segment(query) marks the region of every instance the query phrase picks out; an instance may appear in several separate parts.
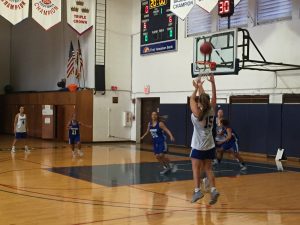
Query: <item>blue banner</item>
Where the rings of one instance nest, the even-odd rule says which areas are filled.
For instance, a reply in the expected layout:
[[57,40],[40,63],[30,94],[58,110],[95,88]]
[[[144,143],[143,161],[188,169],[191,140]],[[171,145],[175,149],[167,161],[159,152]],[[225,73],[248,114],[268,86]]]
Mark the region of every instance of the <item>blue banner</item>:
[[140,53],[141,55],[145,55],[157,53],[171,51],[176,51],[177,49],[177,41],[175,40],[171,40],[173,41],[170,41],[159,43],[152,44],[146,45],[140,47]]

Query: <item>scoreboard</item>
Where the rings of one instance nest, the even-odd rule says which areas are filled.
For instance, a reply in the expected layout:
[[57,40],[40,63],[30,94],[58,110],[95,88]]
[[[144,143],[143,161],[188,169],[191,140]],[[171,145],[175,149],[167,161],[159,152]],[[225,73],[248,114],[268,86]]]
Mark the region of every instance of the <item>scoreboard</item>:
[[141,22],[140,43],[141,41],[140,51],[141,55],[153,54],[154,53],[169,51],[173,51],[177,50],[177,31],[178,27],[177,18],[170,10],[170,0],[141,0]]

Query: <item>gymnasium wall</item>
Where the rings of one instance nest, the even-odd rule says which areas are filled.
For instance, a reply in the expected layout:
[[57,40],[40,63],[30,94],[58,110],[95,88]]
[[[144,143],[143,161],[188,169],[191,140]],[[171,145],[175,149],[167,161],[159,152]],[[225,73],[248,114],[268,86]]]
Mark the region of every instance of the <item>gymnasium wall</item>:
[[[93,137],[93,141],[118,141],[131,140],[131,127],[123,127],[123,111],[131,111],[131,64],[132,60],[131,53],[131,49],[132,41],[131,37],[132,33],[132,26],[131,22],[133,17],[132,4],[132,0],[110,0],[107,1],[106,16],[107,21],[106,28],[106,52],[105,56],[106,90],[105,92],[97,92],[94,96],[94,113],[93,122],[94,120]],[[112,103],[112,97],[118,97],[118,103]],[[111,90],[111,86],[117,86],[119,90],[115,91]]]
[[11,54],[10,47],[11,41],[10,43],[11,35],[11,26],[6,20],[2,19],[0,19],[0,31],[1,29],[0,36],[0,85],[0,94],[4,92],[3,87],[4,89],[4,86],[10,83],[10,60]]
[[[136,0],[133,7],[135,12],[134,16],[133,43],[133,66],[132,70],[133,84],[132,90],[135,97],[161,97],[161,103],[186,103],[186,96],[190,95],[192,88],[190,70],[190,64],[193,60],[193,37],[185,37],[185,22],[179,19],[178,46],[178,51],[176,52],[146,56],[140,56],[139,50],[140,42],[140,1]],[[281,93],[299,93],[300,80],[296,77],[300,75],[300,71],[281,72],[276,75],[274,73],[254,71],[248,71],[242,70],[238,76],[232,75],[220,77],[216,78],[218,97],[228,99],[230,95],[243,94],[270,94],[272,103],[281,103]],[[300,52],[294,50],[300,48],[300,36],[299,1],[294,0],[293,19],[285,21],[279,21],[262,25],[254,26],[250,18],[248,29],[253,39],[268,61],[272,61],[299,64]],[[151,94],[147,95],[143,94],[143,89],[144,85],[150,85]],[[249,1],[250,6],[250,15],[254,10],[253,1]],[[212,24],[217,25],[217,14],[215,13]],[[256,53],[252,51],[251,54],[256,58]],[[206,86],[207,90],[210,87]]]
[[[86,125],[91,126],[93,122],[92,120],[93,116],[93,93],[90,89],[85,91],[75,92],[50,92],[28,93],[17,93],[6,95],[0,95],[0,133],[13,134],[13,129],[14,117],[19,112],[19,108],[21,105],[25,107],[25,112],[28,116],[29,135],[32,137],[42,138],[42,123],[44,122],[42,119],[42,105],[54,105],[54,117],[56,129],[56,139],[67,141],[68,139],[68,133],[66,129],[74,111],[77,113],[77,119]],[[93,137],[92,128],[85,126],[81,126],[81,140],[87,142],[91,142]]]
[[[57,90],[57,82],[66,76],[66,68],[71,40],[73,41],[74,49],[77,50],[77,34],[67,25],[66,18],[66,1],[63,1],[63,11],[62,22],[56,25],[48,31],[46,31],[36,22],[30,17],[27,19],[12,27],[11,44],[11,80],[13,85],[17,91],[34,91]],[[80,37],[80,42],[83,56],[86,80],[86,86],[93,88],[94,84],[95,46],[95,29],[92,29]],[[93,7],[90,11],[94,13],[95,9]],[[68,83],[73,83],[73,81],[69,79]],[[4,18],[0,17],[1,22],[3,22]]]

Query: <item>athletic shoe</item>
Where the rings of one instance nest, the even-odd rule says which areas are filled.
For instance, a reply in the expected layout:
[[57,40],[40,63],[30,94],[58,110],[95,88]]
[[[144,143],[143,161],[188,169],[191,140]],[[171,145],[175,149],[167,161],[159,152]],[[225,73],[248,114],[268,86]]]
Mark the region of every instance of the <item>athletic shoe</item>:
[[76,156],[76,152],[74,151],[72,151],[72,155],[74,159]]
[[193,203],[204,197],[204,194],[199,190],[198,192],[194,192],[192,198],[191,203]]
[[84,155],[82,151],[80,150],[77,151],[77,152],[80,157],[82,157]]
[[168,167],[166,167],[164,165],[164,170],[160,172],[160,175],[164,175],[170,171],[172,169]]
[[242,164],[240,164],[240,167],[242,171],[247,169],[247,166]]
[[174,173],[178,170],[178,166],[176,164],[170,163],[171,172]]
[[209,203],[211,205],[215,204],[217,201],[220,194],[219,193],[216,189],[215,190],[211,192],[211,199]]
[[25,145],[25,152],[30,152],[30,151],[27,145]]
[[15,146],[12,146],[11,153],[15,153],[16,151],[16,150]]
[[206,177],[202,179],[202,185],[201,185],[203,192],[209,192],[210,188],[210,184],[208,178]]

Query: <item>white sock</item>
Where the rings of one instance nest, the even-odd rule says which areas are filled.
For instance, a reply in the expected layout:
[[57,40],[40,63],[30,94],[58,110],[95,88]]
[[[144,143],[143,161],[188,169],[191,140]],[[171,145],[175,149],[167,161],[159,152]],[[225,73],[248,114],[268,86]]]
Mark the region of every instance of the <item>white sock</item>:
[[211,192],[213,192],[217,189],[215,187],[211,187]]
[[200,190],[200,188],[196,188],[195,187],[194,192],[199,192]]

